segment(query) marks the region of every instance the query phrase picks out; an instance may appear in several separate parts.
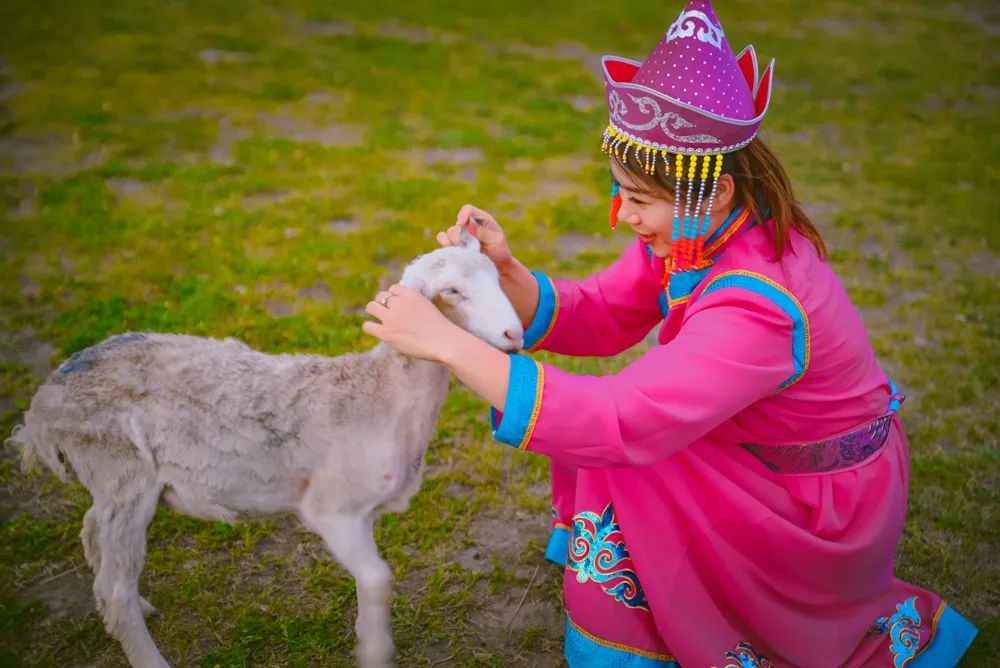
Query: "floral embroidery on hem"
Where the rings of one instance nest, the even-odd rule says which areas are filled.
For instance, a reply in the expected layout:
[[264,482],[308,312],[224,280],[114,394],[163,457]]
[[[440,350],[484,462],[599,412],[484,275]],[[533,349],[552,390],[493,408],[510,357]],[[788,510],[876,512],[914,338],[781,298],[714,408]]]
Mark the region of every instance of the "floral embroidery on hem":
[[581,584],[591,581],[598,583],[604,591],[629,608],[650,610],[639,583],[637,575],[631,567],[631,559],[621,534],[621,530],[615,521],[613,506],[609,503],[600,516],[593,512],[581,512],[574,516],[567,567],[576,573],[576,581]]
[[722,668],[774,668],[774,664],[764,655],[759,655],[750,643],[746,641],[742,641],[736,645],[733,651],[726,652],[725,657],[729,662],[725,664]]
[[896,605],[898,611],[890,617],[882,617],[877,620],[870,633],[880,634],[889,633],[890,643],[889,649],[893,656],[894,662],[894,668],[902,668],[917,655],[919,643],[919,630],[921,619],[916,607],[916,595]]

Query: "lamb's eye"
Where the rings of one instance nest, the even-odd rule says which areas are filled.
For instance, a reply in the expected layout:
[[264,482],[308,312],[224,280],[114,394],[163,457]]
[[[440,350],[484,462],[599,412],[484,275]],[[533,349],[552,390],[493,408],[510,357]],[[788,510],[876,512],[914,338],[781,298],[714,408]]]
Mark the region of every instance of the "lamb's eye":
[[459,299],[463,297],[462,293],[458,289],[452,288],[446,288],[441,291],[441,295],[446,298],[451,299]]

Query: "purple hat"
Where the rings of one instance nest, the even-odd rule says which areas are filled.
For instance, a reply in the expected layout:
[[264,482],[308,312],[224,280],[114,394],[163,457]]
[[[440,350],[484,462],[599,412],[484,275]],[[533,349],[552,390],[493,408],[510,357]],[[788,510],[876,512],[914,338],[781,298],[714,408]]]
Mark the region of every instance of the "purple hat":
[[[610,120],[601,149],[626,163],[631,157],[651,176],[660,168],[675,179],[672,245],[665,267],[668,274],[703,269],[711,263],[702,254],[723,162],[723,155],[744,147],[755,137],[770,101],[773,59],[758,82],[756,54],[750,45],[735,57],[709,0],[690,0],[643,63],[610,56],[602,58]],[[612,190],[611,227],[616,224],[621,198],[615,183]]]
[[723,32],[710,0],[690,0],[643,63],[611,56],[602,58],[610,120],[605,136],[607,144],[629,145],[665,157],[664,152],[689,155],[730,153],[748,144],[756,134],[769,104],[774,60],[770,63],[758,83],[756,56],[752,46],[746,47],[737,58]]

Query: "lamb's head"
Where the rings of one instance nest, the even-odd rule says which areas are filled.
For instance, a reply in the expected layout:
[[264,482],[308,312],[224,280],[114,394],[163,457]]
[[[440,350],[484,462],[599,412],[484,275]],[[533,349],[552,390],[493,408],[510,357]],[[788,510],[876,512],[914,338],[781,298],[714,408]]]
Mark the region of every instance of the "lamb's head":
[[500,287],[498,271],[492,261],[480,251],[480,242],[464,229],[459,245],[435,250],[414,260],[403,272],[401,284],[417,289],[434,303],[449,320],[495,347],[506,352],[517,352],[523,344],[523,327],[512,305]]

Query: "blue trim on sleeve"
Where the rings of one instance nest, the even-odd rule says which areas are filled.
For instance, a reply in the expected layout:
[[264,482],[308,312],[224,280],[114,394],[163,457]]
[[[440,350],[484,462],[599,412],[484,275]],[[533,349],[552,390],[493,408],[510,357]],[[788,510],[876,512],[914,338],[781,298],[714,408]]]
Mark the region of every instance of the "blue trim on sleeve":
[[556,313],[557,299],[553,284],[547,276],[540,272],[532,272],[539,289],[539,302],[534,317],[525,332],[523,345],[524,349],[530,349],[540,342],[549,331]]
[[805,313],[798,301],[784,288],[765,277],[742,271],[721,274],[712,280],[702,293],[703,297],[717,290],[729,287],[743,288],[769,299],[785,312],[793,323],[792,340],[793,373],[778,387],[780,391],[800,379],[808,367],[809,360],[808,321]]
[[569,547],[570,534],[569,530],[564,527],[555,527],[550,535],[544,557],[546,560],[564,567],[566,563]]
[[535,361],[521,355],[513,354],[510,357],[510,372],[505,402],[505,409],[501,417],[495,410],[491,410],[491,425],[494,438],[509,445],[521,448],[530,436],[537,405],[540,399],[539,376],[539,366]]
[[636,649],[632,651],[621,645],[606,644],[578,628],[567,615],[566,620],[564,642],[564,654],[570,668],[680,668],[679,664],[671,658],[663,657]]
[[956,666],[979,632],[974,625],[949,606],[945,607],[938,619],[935,632],[929,645],[913,659],[910,668],[949,668]]

